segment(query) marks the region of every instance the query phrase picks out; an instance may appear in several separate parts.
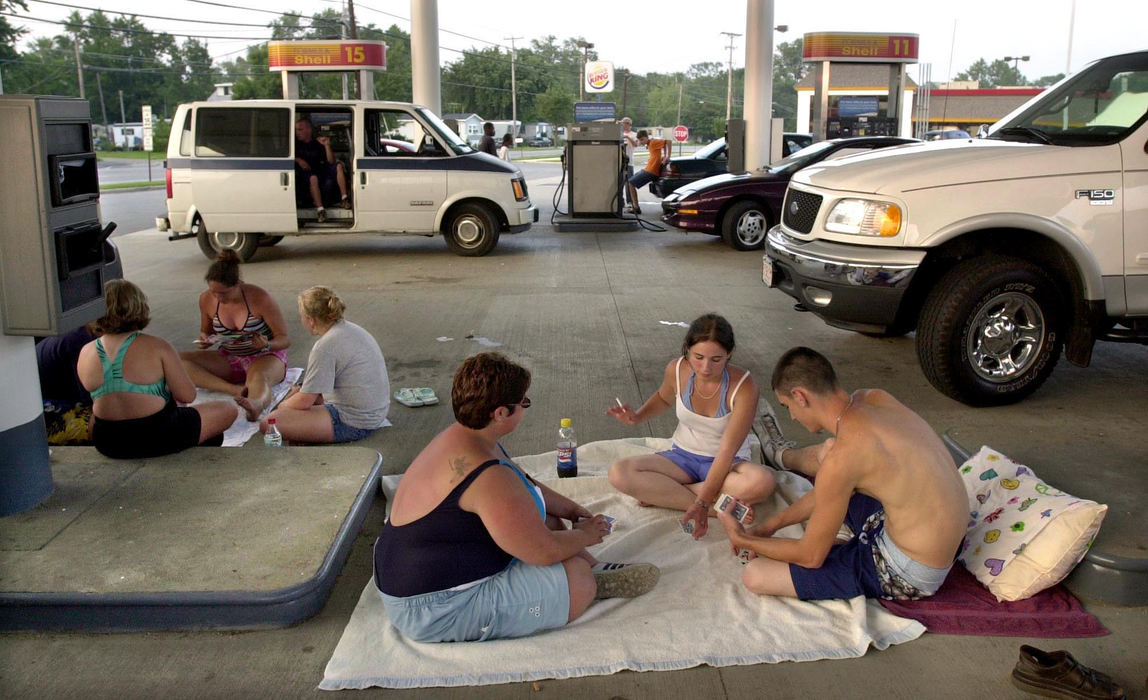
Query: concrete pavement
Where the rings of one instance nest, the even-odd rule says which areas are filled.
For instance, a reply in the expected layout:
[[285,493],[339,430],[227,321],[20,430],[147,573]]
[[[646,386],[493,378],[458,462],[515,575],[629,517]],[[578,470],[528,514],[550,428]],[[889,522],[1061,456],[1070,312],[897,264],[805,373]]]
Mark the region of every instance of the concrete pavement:
[[[551,450],[560,417],[572,417],[581,442],[633,435],[669,435],[674,426],[667,416],[639,429],[628,429],[603,416],[615,394],[635,403],[656,389],[666,362],[676,355],[685,329],[661,322],[686,322],[708,310],[728,316],[739,340],[734,360],[765,382],[778,355],[794,344],[813,345],[836,361],[845,387],[882,386],[920,412],[939,432],[950,429],[967,448],[988,444],[1029,465],[1054,486],[1111,505],[1099,543],[1139,557],[1148,551],[1141,498],[1148,490],[1142,436],[1147,432],[1145,347],[1099,344],[1089,370],[1062,363],[1040,392],[1019,406],[971,410],[934,392],[917,368],[912,338],[873,339],[827,327],[812,315],[795,313],[788,297],[760,285],[760,253],[735,253],[715,238],[673,233],[557,234],[546,224],[552,190],[529,173],[532,197],[543,209],[541,223],[525,234],[503,237],[493,255],[471,260],[451,255],[440,238],[337,236],[288,239],[243,267],[244,278],[271,291],[284,309],[292,336],[291,365],[302,366],[311,344],[294,313],[294,295],[312,283],[332,284],[348,303],[347,317],[376,334],[387,360],[392,386],[430,386],[446,398],[456,364],[484,346],[469,336],[487,338],[533,371],[532,408],[522,426],[505,443],[513,455]],[[360,533],[327,605],[316,617],[293,628],[240,633],[68,634],[11,634],[0,636],[0,689],[6,697],[310,697],[371,570],[370,546],[383,520],[377,507]],[[717,698],[772,697],[1023,698],[1007,680],[1020,643],[1066,650],[1119,679],[1135,696],[1144,696],[1148,609],[1087,605],[1113,633],[1094,640],[1043,640],[932,635],[854,660],[637,673],[530,684],[416,691],[363,691],[364,696],[451,698],[551,697],[556,698]],[[164,234],[146,231],[118,237],[126,275],[142,286],[152,302],[152,331],[182,348],[196,335],[196,299],[207,263],[192,240],[169,243]],[[452,417],[447,404],[414,409],[393,405],[390,427],[361,443],[383,453],[385,470],[396,472]],[[782,415],[783,428],[802,445],[816,440]]]

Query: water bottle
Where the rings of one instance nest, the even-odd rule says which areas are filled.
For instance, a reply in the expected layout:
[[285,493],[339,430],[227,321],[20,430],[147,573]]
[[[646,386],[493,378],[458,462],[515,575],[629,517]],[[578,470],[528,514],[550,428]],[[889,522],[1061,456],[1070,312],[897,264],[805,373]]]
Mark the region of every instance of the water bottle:
[[577,463],[577,442],[570,418],[562,418],[560,424],[557,446],[557,473],[560,478],[576,477],[578,472]]
[[268,426],[267,430],[264,434],[264,444],[268,447],[283,447],[283,439],[281,434],[276,425],[276,419],[270,417],[267,421]]

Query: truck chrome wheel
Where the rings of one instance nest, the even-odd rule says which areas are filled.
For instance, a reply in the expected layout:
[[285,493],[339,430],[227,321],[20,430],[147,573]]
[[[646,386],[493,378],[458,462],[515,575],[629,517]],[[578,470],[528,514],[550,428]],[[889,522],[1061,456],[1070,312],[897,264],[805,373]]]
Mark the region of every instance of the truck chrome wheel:
[[1031,297],[1021,293],[1007,292],[991,299],[980,308],[970,327],[966,345],[969,363],[979,376],[992,383],[1006,383],[1025,373],[1039,355],[1044,342],[1045,318],[1040,308]]
[[475,257],[484,255],[491,251],[497,243],[500,233],[497,220],[486,206],[476,203],[465,203],[453,210],[448,219],[444,233],[448,247],[453,252],[461,256]]

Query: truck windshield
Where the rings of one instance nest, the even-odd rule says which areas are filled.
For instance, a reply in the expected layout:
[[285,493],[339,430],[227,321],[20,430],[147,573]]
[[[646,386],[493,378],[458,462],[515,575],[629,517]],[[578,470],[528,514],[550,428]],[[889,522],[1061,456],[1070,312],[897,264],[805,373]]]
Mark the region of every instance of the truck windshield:
[[474,152],[474,149],[470,146],[456,133],[452,130],[436,115],[428,109],[420,107],[417,111],[442,140],[446,142],[451,150],[456,154],[461,155]]
[[1148,51],[1100,60],[1041,94],[995,124],[989,131],[989,138],[1073,146],[1106,145],[1118,142],[1148,119]]

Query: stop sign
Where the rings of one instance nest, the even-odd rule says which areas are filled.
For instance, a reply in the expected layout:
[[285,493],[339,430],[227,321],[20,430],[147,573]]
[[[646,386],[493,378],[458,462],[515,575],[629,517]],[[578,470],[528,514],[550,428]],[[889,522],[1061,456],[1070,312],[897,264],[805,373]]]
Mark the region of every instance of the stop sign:
[[676,142],[685,142],[689,136],[689,128],[683,125],[678,125],[673,130],[673,137]]

